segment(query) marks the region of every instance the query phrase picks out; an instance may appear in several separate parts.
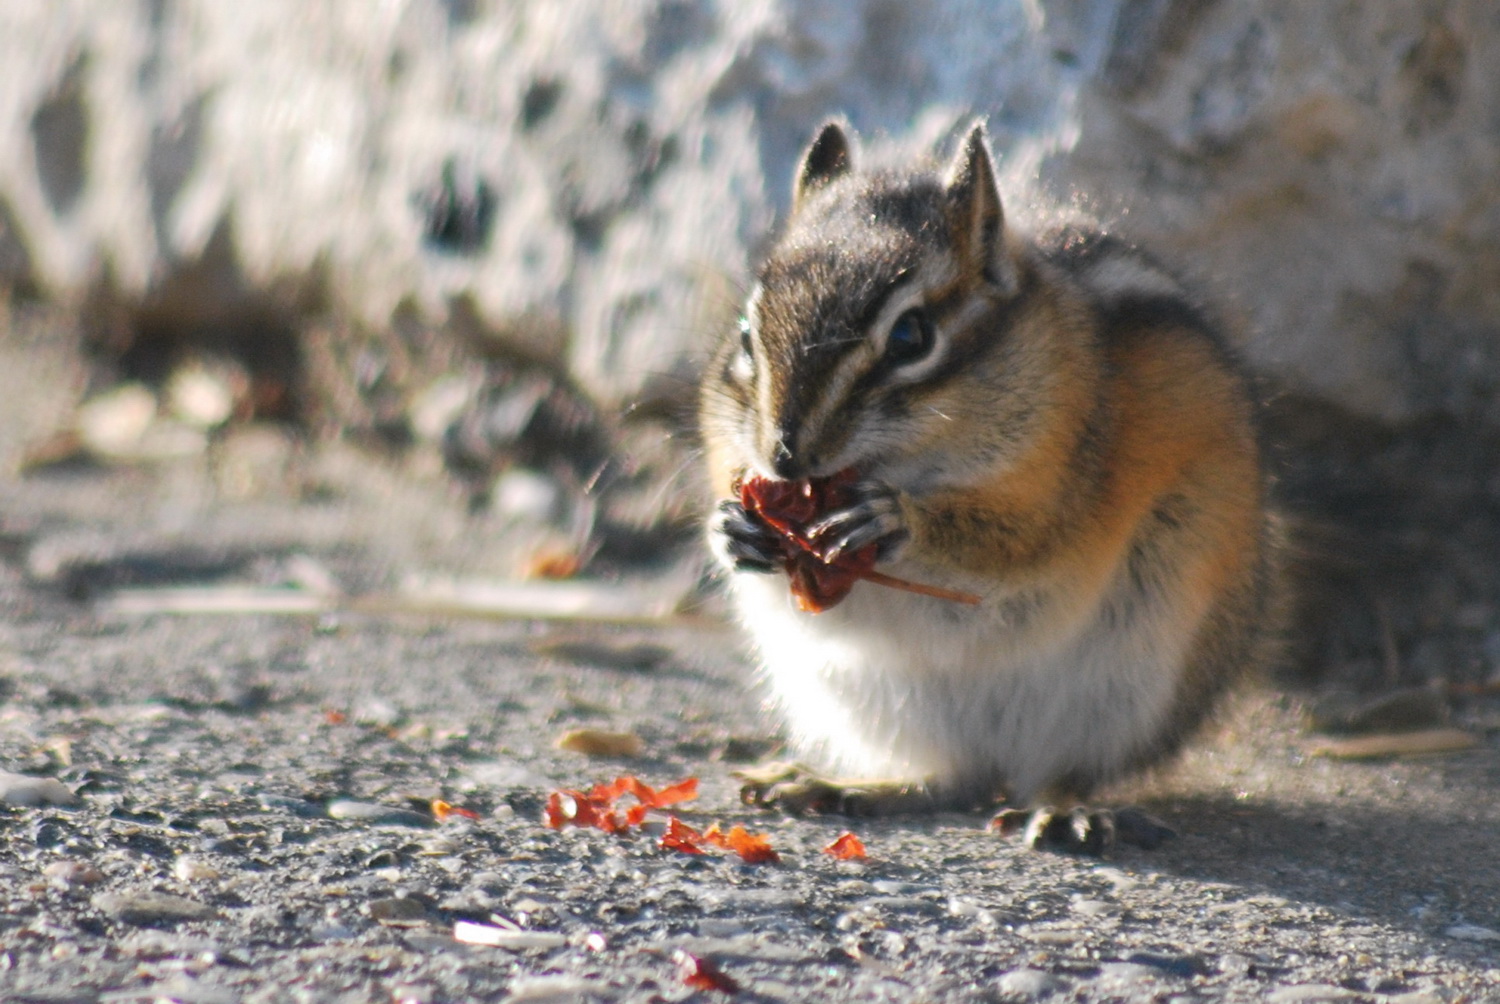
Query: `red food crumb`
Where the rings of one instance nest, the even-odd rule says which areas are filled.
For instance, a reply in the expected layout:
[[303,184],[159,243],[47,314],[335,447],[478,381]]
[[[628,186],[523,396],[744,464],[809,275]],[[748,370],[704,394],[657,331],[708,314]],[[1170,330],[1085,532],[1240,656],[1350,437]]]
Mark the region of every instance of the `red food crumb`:
[[583,567],[584,561],[578,554],[563,552],[545,551],[532,556],[523,568],[521,577],[528,579],[562,580],[575,577]]
[[840,860],[866,859],[866,848],[859,837],[850,831],[845,831],[823,848],[824,852]]
[[791,591],[799,611],[817,613],[829,609],[841,602],[864,572],[874,569],[877,547],[872,544],[830,563],[824,560],[821,550],[808,535],[808,527],[822,515],[853,501],[851,489],[857,477],[852,470],[845,470],[828,478],[793,481],[776,481],[755,477],[747,479],[740,485],[740,500],[744,509],[781,534],[783,566],[791,581]]
[[684,984],[695,989],[708,990],[715,990],[729,994],[738,993],[741,988],[739,984],[709,960],[698,957],[679,949],[673,952],[673,960],[677,964],[680,976]]
[[652,803],[653,807],[664,807],[695,799],[698,792],[698,778],[690,777],[682,781],[656,791],[654,799]]
[[690,854],[705,854],[703,847],[704,841],[703,834],[684,823],[674,815],[668,818],[667,829],[657,844],[663,850],[675,850]]
[[544,822],[550,828],[559,829],[565,826],[589,827],[597,825],[597,814],[593,804],[584,792],[568,789],[552,792],[549,797],[544,810]]
[[861,578],[885,586],[971,605],[980,603],[980,596],[904,580],[874,571],[879,545],[871,544],[828,561],[824,556],[825,549],[807,535],[809,526],[825,514],[854,502],[853,486],[859,478],[853,469],[846,469],[828,477],[782,482],[751,476],[737,485],[742,507],[752,516],[778,532],[782,539],[782,562],[791,582],[791,592],[799,611],[813,613],[826,611],[841,602]]
[[[596,784],[587,793],[571,789],[563,789],[550,794],[544,811],[543,822],[550,828],[569,826],[597,828],[612,834],[626,832],[641,825],[650,810],[696,798],[698,781],[694,776],[657,791],[633,776],[617,777],[613,782]],[[632,796],[637,803],[622,811],[617,802],[626,795]]]
[[[562,789],[549,794],[543,813],[543,822],[548,828],[559,829],[569,826],[599,829],[610,834],[621,834],[640,827],[651,811],[697,798],[698,779],[691,777],[661,789],[654,789],[631,775],[617,777],[613,782],[596,784],[587,792],[571,789]],[[735,852],[747,863],[777,863],[781,859],[764,835],[752,834],[737,824],[726,833],[716,824],[701,833],[670,814],[665,831],[658,844],[661,849],[693,854],[705,853],[705,847],[712,846]],[[622,810],[618,803],[627,794],[634,798],[636,803]],[[439,803],[434,802],[434,815],[439,815]],[[450,812],[468,812],[447,807]]]
[[741,826],[735,825],[726,834],[715,824],[703,833],[705,841],[735,852],[744,861],[751,864],[780,863],[780,857],[764,834],[751,834]]
[[454,806],[441,799],[434,799],[431,803],[431,810],[434,817],[441,822],[455,816],[471,819],[479,819],[479,813],[469,809]]

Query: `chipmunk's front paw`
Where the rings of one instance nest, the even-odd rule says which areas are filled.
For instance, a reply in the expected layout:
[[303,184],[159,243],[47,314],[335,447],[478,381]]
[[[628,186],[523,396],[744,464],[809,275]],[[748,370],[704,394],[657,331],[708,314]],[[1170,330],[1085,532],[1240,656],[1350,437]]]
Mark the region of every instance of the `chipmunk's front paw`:
[[1110,809],[1079,806],[1064,812],[1045,806],[1032,809],[1004,809],[993,818],[989,827],[1003,836],[1020,838],[1025,845],[1033,849],[1058,851],[1095,857],[1105,857],[1119,843],[1151,850],[1177,835],[1170,827],[1141,810],[1134,808]]
[[832,563],[844,554],[852,554],[871,544],[878,545],[877,558],[882,561],[892,560],[910,536],[896,490],[877,482],[865,482],[854,489],[856,500],[853,504],[829,513],[809,528],[808,537],[819,546],[823,561]]
[[773,529],[763,522],[752,517],[737,500],[723,500],[709,517],[709,534],[712,550],[723,566],[735,571],[773,572],[780,567],[784,541]]

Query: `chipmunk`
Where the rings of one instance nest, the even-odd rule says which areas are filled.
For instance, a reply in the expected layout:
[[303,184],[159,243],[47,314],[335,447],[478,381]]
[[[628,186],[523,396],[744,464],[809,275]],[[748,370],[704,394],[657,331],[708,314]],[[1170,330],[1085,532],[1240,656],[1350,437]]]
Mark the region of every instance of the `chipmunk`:
[[[860,172],[848,127],[827,123],[802,155],[786,227],[759,269],[741,321],[707,367],[700,398],[701,431],[716,499],[707,531],[795,749],[830,776],[797,769],[752,775],[747,801],[881,813],[999,801],[1021,809],[1029,842],[1098,851],[1109,844],[1118,817],[1121,838],[1151,844],[1167,834],[1104,810],[1049,811],[1038,799],[1082,799],[1099,785],[1162,760],[1184,743],[1228,686],[1261,659],[1272,618],[1273,542],[1252,392],[1211,324],[1170,274],[1118,238],[1072,226],[1032,239],[1006,224],[984,127],[977,123],[943,170]],[[783,542],[735,493],[742,478],[815,479],[853,470],[852,501],[818,517],[807,533],[828,562],[874,544],[880,571],[976,596],[976,606],[859,582],[840,606],[814,615],[793,607],[781,559]]]

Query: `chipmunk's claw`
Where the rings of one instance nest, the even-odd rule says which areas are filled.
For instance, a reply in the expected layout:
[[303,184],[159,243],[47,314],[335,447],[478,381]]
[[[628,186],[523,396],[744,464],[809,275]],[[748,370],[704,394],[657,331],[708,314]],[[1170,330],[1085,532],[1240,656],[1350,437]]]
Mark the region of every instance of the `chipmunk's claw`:
[[781,567],[782,539],[776,531],[761,521],[753,518],[737,500],[723,500],[710,517],[710,536],[714,550],[722,564],[736,571],[773,572]]
[[1045,806],[1031,809],[1004,809],[991,820],[990,828],[1003,836],[1017,837],[1031,849],[1056,851],[1094,857],[1106,857],[1118,843],[1151,850],[1177,835],[1170,827],[1137,808],[1108,809],[1078,806],[1066,811]]
[[879,556],[883,561],[893,558],[895,549],[909,537],[896,491],[882,485],[867,484],[858,488],[859,498],[854,504],[829,513],[808,529],[808,537],[819,545],[821,558],[826,562],[835,562],[843,554],[855,552],[871,544],[879,544]]
[[776,762],[760,766],[735,771],[734,776],[742,781],[741,799],[744,804],[764,808],[775,808],[793,815],[816,814],[832,814],[854,816],[882,816],[932,810],[932,798],[925,785],[908,781],[835,779],[822,776],[799,764],[788,762]]

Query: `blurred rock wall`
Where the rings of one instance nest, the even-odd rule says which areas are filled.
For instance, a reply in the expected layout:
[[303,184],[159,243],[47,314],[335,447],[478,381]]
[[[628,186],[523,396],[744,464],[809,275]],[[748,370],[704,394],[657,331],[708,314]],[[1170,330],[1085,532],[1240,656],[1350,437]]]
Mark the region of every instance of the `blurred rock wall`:
[[1500,424],[1500,6],[1489,0],[1394,0],[1379,4],[1233,0],[864,0],[623,0],[565,3],[554,0],[257,0],[55,0],[0,5],[0,281],[36,294],[66,296],[108,276],[129,295],[162,289],[206,262],[252,288],[316,273],[338,309],[376,329],[414,311],[438,322],[456,307],[549,353],[605,401],[626,402],[658,379],[680,380],[734,306],[749,263],[784,208],[794,156],[809,131],[825,116],[844,112],[874,147],[941,148],[972,115],[987,115],[1012,192],[1031,187],[1094,213],[1197,274],[1242,324],[1249,358],[1290,386],[1370,418],[1398,421],[1436,413]]

